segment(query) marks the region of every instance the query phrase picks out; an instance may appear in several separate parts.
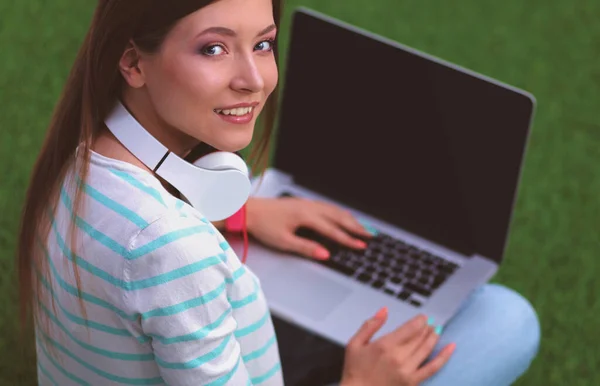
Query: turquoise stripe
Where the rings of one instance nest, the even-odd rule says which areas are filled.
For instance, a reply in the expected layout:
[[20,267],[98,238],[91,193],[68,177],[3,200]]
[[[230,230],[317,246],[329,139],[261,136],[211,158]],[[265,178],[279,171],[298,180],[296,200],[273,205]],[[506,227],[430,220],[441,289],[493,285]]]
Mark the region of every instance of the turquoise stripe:
[[102,349],[79,340],[62,324],[58,318],[49,311],[45,305],[38,301],[38,303],[49,318],[68,336],[76,343],[83,348],[100,355],[110,358],[127,361],[150,361],[154,360],[154,356],[152,353],[144,354],[133,354],[123,353]]
[[128,173],[123,171],[111,168],[110,171],[115,175],[123,180],[128,183],[151,196],[157,201],[161,204],[166,207],[167,206],[164,201],[159,191],[151,186],[146,185]]
[[95,367],[84,361],[57,342],[46,335],[46,334],[42,332],[46,339],[52,343],[57,349],[84,367],[98,375],[115,382],[133,385],[151,385],[164,384],[162,377],[148,378],[130,378],[122,377],[106,372]]
[[[47,280],[38,273],[39,279],[49,292],[54,300],[59,306],[63,313],[71,322],[87,327],[114,335],[128,337],[134,337],[128,330],[124,329],[120,329],[89,320],[87,320],[70,313],[62,304],[51,287]],[[147,337],[137,337],[136,339],[142,344],[150,339]]]
[[247,386],[252,386],[252,381],[249,379],[247,383]]
[[75,221],[77,226],[95,240],[126,259],[133,260],[141,257],[158,249],[183,238],[206,232],[213,234],[213,228],[207,225],[194,226],[171,232],[165,234],[143,246],[131,251],[100,231],[96,229],[80,217],[74,215],[73,210],[72,202],[64,188],[61,191],[61,199],[71,216],[75,217]]
[[[188,214],[188,212],[184,210],[184,205],[187,203],[182,200],[183,199],[178,199],[176,203],[175,208],[179,213],[181,216],[185,218],[189,217]],[[207,223],[203,221],[201,221],[204,223]]]
[[159,341],[160,343],[165,345],[184,342],[199,340],[203,339],[214,330],[221,325],[226,318],[231,313],[232,309],[228,308],[219,318],[212,323],[209,324],[192,333],[184,335],[168,338],[158,335],[153,334],[149,335],[152,338]]
[[226,251],[231,248],[229,243],[226,241],[224,241],[220,243],[220,248],[224,251]]
[[276,343],[276,338],[274,335],[272,338],[268,340],[266,344],[262,347],[248,354],[243,357],[243,361],[246,362],[257,359],[264,355],[273,344]]
[[154,240],[124,255],[128,259],[132,260],[143,256],[180,239],[206,232],[213,234],[212,228],[206,225],[198,225],[170,232],[161,236]]
[[238,357],[238,362],[237,360],[236,364],[232,370],[225,375],[212,382],[211,382],[204,386],[221,386],[227,384],[229,381],[237,371],[238,368],[240,364],[241,361]]
[[106,196],[94,188],[84,183],[83,188],[87,195],[89,196],[106,207],[112,210],[138,226],[138,227],[143,228],[149,225],[146,221],[133,211]]
[[197,368],[210,361],[222,355],[229,342],[231,338],[231,335],[228,335],[221,343],[219,346],[212,351],[197,358],[187,362],[167,362],[161,359],[157,356],[155,360],[158,365],[164,368],[181,370],[184,369],[192,369]]
[[130,320],[136,320],[139,315],[129,315],[124,311],[105,301],[93,295],[87,293],[83,291],[79,292],[77,288],[64,281],[58,272],[52,260],[49,255],[47,249],[41,246],[45,254],[47,260],[54,276],[56,280],[63,289],[67,292],[88,302],[99,306],[105,308],[114,312],[125,319]]
[[263,375],[261,376],[252,378],[252,382],[254,385],[259,384],[264,382],[275,375],[276,374],[281,370],[281,364],[279,363],[276,365],[270,370]]
[[57,242],[65,257],[93,275],[119,288],[129,291],[139,290],[164,284],[169,282],[198,272],[212,266],[222,263],[222,254],[210,257],[163,274],[148,278],[129,282],[119,279],[100,269],[73,253],[66,246],[56,227],[54,220],[52,220],[52,227],[56,236]]
[[48,354],[47,350],[44,344],[38,336],[36,336],[36,340],[39,346],[43,352],[45,357],[55,366],[55,368],[65,376],[77,384],[85,386],[89,386],[89,383],[79,378],[73,374],[64,369],[52,356]]
[[231,284],[232,284],[236,281],[242,276],[243,276],[246,271],[244,266],[242,266],[235,271],[234,271],[231,278],[227,278],[225,279],[226,283]]
[[54,379],[48,370],[42,365],[38,361],[38,367],[41,372],[42,373],[49,379],[54,386],[58,386],[58,384]]
[[171,271],[166,273],[149,278],[131,282],[124,282],[122,288],[130,291],[148,288],[165,284],[174,280],[188,276],[201,271],[212,266],[222,263],[222,258],[220,254],[219,256],[213,256]]
[[232,301],[234,300],[229,300],[230,304],[231,304],[232,308],[237,309],[245,306],[252,303],[258,299],[258,294],[259,288],[255,281],[255,288],[253,293],[244,298],[240,300]]
[[269,312],[267,311],[263,317],[261,319],[254,323],[246,327],[237,330],[235,333],[236,338],[239,338],[247,335],[252,333],[256,331],[260,328],[269,320],[270,316]]
[[61,191],[61,199],[65,206],[68,210],[71,216],[75,218],[75,222],[77,226],[95,240],[113,251],[118,254],[122,256],[127,256],[129,252],[128,252],[127,248],[124,247],[105,234],[97,230],[92,226],[80,217],[74,214],[73,211],[72,201],[71,200],[63,188]]
[[174,305],[161,308],[147,312],[141,314],[141,318],[145,320],[152,317],[168,316],[183,312],[189,309],[194,308],[207,303],[216,298],[220,295],[225,291],[226,287],[225,282],[218,287],[210,292],[202,296]]

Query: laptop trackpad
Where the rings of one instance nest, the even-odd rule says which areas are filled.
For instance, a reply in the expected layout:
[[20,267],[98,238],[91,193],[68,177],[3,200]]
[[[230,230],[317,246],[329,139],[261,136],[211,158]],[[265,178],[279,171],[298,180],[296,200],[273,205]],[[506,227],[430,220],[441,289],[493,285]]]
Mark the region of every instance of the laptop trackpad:
[[299,313],[316,321],[324,319],[327,315],[351,293],[351,288],[330,280],[329,278],[314,271],[301,270],[296,274],[281,275],[274,277],[268,279],[268,287],[264,289],[268,301],[284,305],[288,308],[291,307]]

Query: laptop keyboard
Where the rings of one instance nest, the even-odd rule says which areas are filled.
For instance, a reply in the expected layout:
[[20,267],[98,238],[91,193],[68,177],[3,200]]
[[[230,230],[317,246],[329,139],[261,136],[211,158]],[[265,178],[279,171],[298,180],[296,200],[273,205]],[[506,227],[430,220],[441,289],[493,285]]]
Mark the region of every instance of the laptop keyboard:
[[457,269],[458,265],[381,232],[372,238],[364,240],[367,244],[367,248],[363,250],[356,250],[344,247],[307,228],[301,228],[296,232],[299,236],[314,240],[325,246],[331,253],[330,259],[326,261],[315,261],[394,297],[418,307],[424,304],[427,300]]

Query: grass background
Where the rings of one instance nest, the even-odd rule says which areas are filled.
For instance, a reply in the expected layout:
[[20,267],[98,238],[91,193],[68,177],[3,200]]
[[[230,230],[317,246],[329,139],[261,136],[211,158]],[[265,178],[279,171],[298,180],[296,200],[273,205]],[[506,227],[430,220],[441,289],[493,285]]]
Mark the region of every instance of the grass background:
[[[600,304],[597,297],[600,289],[599,237],[600,219],[600,25],[600,2],[593,0],[506,0],[410,1],[388,0],[287,0],[281,41],[285,52],[286,30],[292,9],[299,5],[307,6],[440,57],[525,89],[535,94],[539,103],[505,265],[495,280],[519,291],[532,301],[540,316],[544,336],[540,354],[519,385],[600,385]],[[0,183],[0,385],[35,385],[35,364],[32,355],[24,359],[19,355],[23,347],[17,338],[16,295],[14,268],[15,237],[23,194],[50,115],[76,52],[85,32],[96,0],[36,0],[18,1],[0,0],[0,165],[3,172]]]

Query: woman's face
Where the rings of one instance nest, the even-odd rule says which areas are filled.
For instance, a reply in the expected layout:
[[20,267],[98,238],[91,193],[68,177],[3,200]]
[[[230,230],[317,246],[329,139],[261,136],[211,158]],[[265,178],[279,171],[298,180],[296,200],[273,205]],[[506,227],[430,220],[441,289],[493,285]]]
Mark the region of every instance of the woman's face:
[[[172,136],[188,142],[201,141],[223,151],[238,151],[248,146],[252,138],[256,120],[277,83],[278,75],[273,48],[276,32],[273,16],[272,0],[219,0],[182,19],[167,36],[159,52],[148,56],[141,55],[138,65],[144,78],[145,99],[149,100],[163,129],[180,132]],[[178,144],[187,148],[196,144]]]

